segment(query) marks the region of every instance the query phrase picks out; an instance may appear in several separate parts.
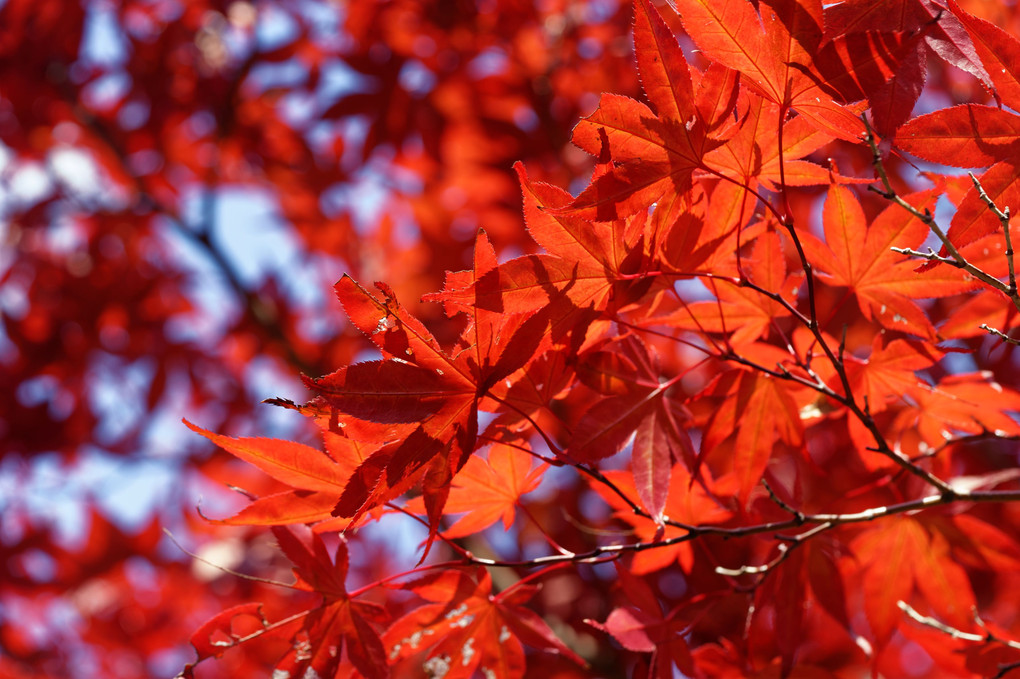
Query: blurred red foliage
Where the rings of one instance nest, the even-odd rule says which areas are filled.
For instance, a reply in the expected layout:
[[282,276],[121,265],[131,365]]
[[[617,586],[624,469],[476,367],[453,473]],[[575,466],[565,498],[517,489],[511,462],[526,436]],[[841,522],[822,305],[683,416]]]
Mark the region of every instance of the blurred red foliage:
[[[140,1],[10,0],[0,8],[0,162],[3,253],[0,263],[0,389],[0,467],[4,482],[0,572],[0,675],[134,677],[175,673],[189,656],[185,642],[206,616],[254,594],[245,583],[188,569],[188,558],[160,537],[156,524],[167,525],[191,544],[230,545],[245,555],[265,537],[243,529],[228,539],[193,518],[196,490],[223,495],[211,481],[227,478],[256,492],[265,485],[178,426],[183,413],[218,431],[266,433],[264,397],[300,394],[297,374],[323,375],[360,352],[359,332],[341,325],[329,288],[340,273],[387,280],[407,300],[439,288],[444,270],[463,268],[480,224],[504,252],[528,249],[512,162],[523,159],[543,178],[564,183],[586,172],[590,162],[568,144],[571,124],[592,108],[601,90],[638,91],[629,56],[630,7],[613,3],[434,2],[290,3]],[[162,497],[133,500],[122,488],[120,504],[142,503],[156,516],[127,518],[89,488],[49,478],[79,474],[97,459],[116,484],[135,472],[158,480]],[[302,422],[274,417],[273,434],[308,437]],[[54,526],[75,513],[87,534],[72,536]],[[436,309],[430,316],[440,334],[452,338]],[[262,600],[282,594],[260,586]]]

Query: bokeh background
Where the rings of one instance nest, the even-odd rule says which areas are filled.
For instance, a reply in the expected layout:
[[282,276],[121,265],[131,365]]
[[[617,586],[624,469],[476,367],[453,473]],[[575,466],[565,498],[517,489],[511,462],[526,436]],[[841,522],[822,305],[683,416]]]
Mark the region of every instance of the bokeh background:
[[[205,619],[231,605],[264,600],[270,618],[292,593],[232,576],[187,555],[162,532],[211,562],[248,574],[287,573],[266,531],[214,526],[200,516],[225,516],[244,502],[227,485],[265,493],[267,480],[184,428],[181,417],[218,432],[313,440],[302,416],[259,403],[268,397],[305,398],[299,374],[323,375],[359,356],[366,344],[345,326],[331,286],[345,271],[362,281],[386,280],[404,302],[446,336],[440,307],[416,304],[421,294],[441,288],[443,271],[462,269],[477,229],[484,228],[504,257],[531,249],[520,215],[520,193],[510,165],[523,159],[534,178],[577,187],[589,170],[589,158],[568,143],[572,124],[595,107],[599,92],[638,93],[631,53],[629,4],[606,0],[380,2],[144,0],[0,0],[0,639],[0,677],[171,677],[194,657],[187,638]],[[269,659],[239,655],[199,668],[207,676],[250,676]]]

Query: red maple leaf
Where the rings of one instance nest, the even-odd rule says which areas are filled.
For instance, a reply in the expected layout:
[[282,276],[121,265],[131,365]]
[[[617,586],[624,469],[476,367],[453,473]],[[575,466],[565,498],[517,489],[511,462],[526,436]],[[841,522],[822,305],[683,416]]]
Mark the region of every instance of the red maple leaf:
[[722,450],[729,454],[724,458],[726,467],[733,475],[738,485],[738,498],[741,504],[746,503],[752,491],[759,483],[777,445],[783,444],[797,450],[804,443],[804,424],[791,390],[788,385],[767,375],[741,370],[731,370],[723,374],[704,390],[704,394],[727,395],[722,404],[712,415],[703,435],[701,457],[712,456],[718,460]]
[[[892,251],[892,247],[917,248],[928,234],[928,227],[901,207],[894,205],[888,207],[868,225],[861,205],[850,189],[833,184],[829,189],[823,216],[825,244],[808,233],[801,236],[806,250],[819,269],[829,274],[832,284],[846,286],[855,294],[859,307],[867,319],[873,319],[888,329],[911,333],[929,339],[934,338],[936,332],[927,316],[912,299],[944,296],[972,289],[976,285],[960,272],[943,267],[943,271],[916,275],[916,262]],[[919,209],[926,207],[937,195],[931,190],[904,198]]]
[[[926,81],[928,68],[928,55],[932,54],[988,83],[989,77],[956,9],[951,13],[929,0],[901,0],[881,4],[860,0],[854,0],[827,7],[825,11],[825,27],[841,57],[827,69],[826,73],[846,88],[848,76],[853,76],[854,84],[869,101],[874,127],[881,136],[890,136],[909,117]],[[870,68],[858,61],[860,53],[883,52],[896,57],[873,62]],[[846,64],[845,76],[840,76],[838,66]],[[868,43],[875,44],[875,48],[868,50]]]
[[[318,404],[337,413],[338,424],[349,437],[383,445],[358,466],[337,502],[333,513],[355,519],[366,511],[398,496],[420,479],[433,538],[454,474],[465,465],[476,444],[479,403],[491,387],[527,363],[540,347],[546,324],[546,317],[492,311],[477,303],[470,305],[472,319],[465,330],[462,345],[451,354],[443,350],[428,330],[402,307],[385,286],[379,286],[386,298],[379,300],[346,276],[337,285],[337,292],[351,321],[373,340],[387,359],[351,365],[309,383],[319,394]],[[489,273],[497,274],[494,251],[482,234],[478,241],[470,288],[477,295],[485,295]],[[448,293],[433,298],[455,304]]]
[[333,520],[332,510],[354,470],[377,446],[367,445],[326,432],[326,439],[333,444],[327,447],[330,455],[306,445],[286,440],[259,438],[234,438],[216,434],[184,421],[187,426],[240,459],[252,464],[279,481],[291,486],[295,489],[255,499],[235,516],[221,521],[229,525],[280,525],[320,523],[316,530],[336,530],[346,527],[347,522]]
[[924,522],[909,517],[894,517],[884,524],[863,532],[852,542],[851,548],[860,565],[865,597],[864,607],[874,640],[879,647],[884,646],[902,621],[902,613],[897,604],[900,600],[911,604],[916,589],[943,620],[961,629],[970,627],[973,623],[972,608],[975,604],[974,595],[964,569],[948,556],[948,543],[938,532],[929,532]]
[[495,595],[491,594],[492,582],[485,569],[462,570],[452,569],[413,581],[403,587],[432,602],[414,610],[394,623],[384,635],[389,659],[397,669],[404,668],[410,673],[412,665],[401,660],[419,657],[427,651],[419,666],[427,673],[449,679],[468,679],[479,673],[504,679],[518,679],[523,676],[525,668],[522,642],[536,648],[561,654],[582,665],[584,661],[557,639],[544,621],[522,605],[538,591],[533,585],[519,583]]
[[764,97],[779,106],[784,118],[786,111],[792,108],[817,127],[838,138],[856,140],[862,138],[865,129],[857,115],[863,107],[854,108],[834,99],[832,88],[825,86],[825,78],[814,69],[814,59],[823,45],[823,9],[820,0],[812,1],[759,3],[760,15],[747,0],[727,0],[723,2],[711,2],[707,0],[678,0],[676,7],[687,32],[708,57],[741,73],[745,83]]
[[[271,624],[262,616],[260,604],[252,603],[225,610],[207,622],[194,633],[191,640],[198,654],[198,662],[221,654],[228,649],[268,636],[290,639],[291,648],[277,663],[274,671],[292,676],[336,676],[342,662],[347,662],[367,679],[384,679],[389,676],[384,647],[377,628],[386,618],[385,610],[377,604],[352,600],[345,588],[348,564],[347,544],[340,539],[334,558],[330,555],[322,539],[303,526],[273,527],[273,532],[281,548],[294,565],[294,572],[297,577],[296,588],[319,593],[322,597],[321,605]],[[190,664],[181,676],[192,677]]]
[[[913,118],[896,133],[896,146],[924,159],[955,167],[990,167],[980,175],[980,181],[988,197],[1001,208],[1020,204],[1020,171],[1016,159],[1020,144],[1020,116],[1000,108],[975,104],[962,104]],[[952,2],[954,12],[974,38],[974,45],[988,68],[998,99],[1015,110],[1020,106],[1020,72],[1016,65],[1020,56],[1020,40],[990,23],[969,15]],[[956,211],[946,236],[956,247],[962,247],[1000,229],[1001,225],[995,214],[990,211],[976,188],[971,187]]]
[[[445,514],[466,513],[442,534],[447,538],[457,538],[480,532],[500,519],[507,531],[514,522],[516,507],[521,497],[537,488],[547,467],[544,463],[533,467],[534,455],[513,446],[497,443],[490,447],[486,458],[473,455],[454,478],[444,510]],[[405,510],[416,513],[423,513],[424,505],[420,498],[414,498],[405,504]]]
[[693,674],[693,662],[685,636],[690,632],[692,613],[700,608],[703,613],[707,603],[705,599],[683,603],[664,615],[658,598],[645,581],[617,564],[617,582],[628,603],[613,609],[602,624],[588,619],[588,624],[610,635],[626,649],[642,653],[651,653],[651,676],[664,678],[672,676],[673,666],[687,674]]
[[[638,55],[638,65],[647,96],[655,110],[636,100],[614,94],[603,94],[597,110],[578,124],[573,131],[573,143],[596,157],[602,155],[605,144],[617,166],[596,178],[564,211],[597,221],[607,221],[631,215],[657,201],[665,194],[668,200],[688,192],[694,171],[701,167],[704,154],[719,143],[711,140],[707,132],[718,120],[701,118],[708,106],[697,107],[689,68],[675,37],[649,0],[635,0],[635,44]],[[717,93],[711,87],[707,92]]]

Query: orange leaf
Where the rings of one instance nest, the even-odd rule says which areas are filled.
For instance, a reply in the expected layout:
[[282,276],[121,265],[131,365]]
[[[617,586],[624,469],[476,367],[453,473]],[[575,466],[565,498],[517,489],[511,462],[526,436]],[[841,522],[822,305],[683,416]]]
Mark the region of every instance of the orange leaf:
[[561,654],[583,665],[583,661],[560,641],[536,614],[520,605],[534,591],[526,586],[518,589],[511,588],[495,596],[491,594],[491,580],[483,568],[474,573],[458,570],[449,570],[411,582],[406,588],[433,602],[415,609],[394,623],[382,637],[389,650],[388,656],[399,672],[402,660],[427,649],[427,659],[417,667],[449,679],[469,679],[479,673],[506,679],[519,679],[524,675],[525,663],[522,641],[531,646]]
[[338,493],[342,490],[350,471],[341,467],[324,453],[309,446],[291,441],[262,438],[235,438],[212,433],[184,420],[185,425],[237,457],[258,467],[274,478],[286,484],[300,489]]
[[[481,531],[502,518],[504,529],[509,529],[514,519],[516,506],[520,497],[534,490],[540,483],[547,465],[532,466],[534,457],[528,453],[511,446],[497,443],[490,447],[487,458],[473,455],[454,478],[443,513],[449,514],[468,513],[455,522],[451,528],[442,533],[449,538],[464,537]],[[421,498],[414,498],[405,505],[406,510],[416,513],[423,513],[424,507]]]
[[863,533],[852,543],[851,547],[863,570],[864,606],[876,645],[882,647],[888,642],[896,628],[904,618],[896,602],[902,600],[909,602],[914,588],[917,560],[928,549],[930,540],[925,530],[912,518],[899,516],[886,519],[879,525]]

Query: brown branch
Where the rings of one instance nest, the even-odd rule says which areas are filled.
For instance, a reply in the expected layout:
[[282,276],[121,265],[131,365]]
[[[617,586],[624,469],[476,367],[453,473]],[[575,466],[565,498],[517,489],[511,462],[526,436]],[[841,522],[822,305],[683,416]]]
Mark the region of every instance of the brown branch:
[[893,189],[876,144],[873,132],[866,118],[862,116],[867,130],[867,141],[872,152],[872,163],[884,189],[878,189],[873,186],[867,187],[890,201],[902,207],[925,224],[936,235],[950,257],[941,256],[930,250],[929,253],[922,253],[906,248],[891,248],[894,252],[946,264],[962,270],[988,286],[1006,295],[1020,312],[1020,296],[1017,291],[1011,239],[1009,231],[1009,215],[1008,208],[1004,211],[999,209],[987,194],[973,173],[969,174],[981,199],[998,219],[1004,230],[1007,250],[1007,260],[1009,268],[1009,283],[1004,283],[968,261],[948,238],[929,210],[921,211],[908,203]]
[[947,440],[936,447],[919,454],[911,458],[911,461],[916,462],[922,459],[930,458],[936,456],[950,446],[961,443],[971,443],[988,440],[992,440],[1015,441],[1020,440],[1020,435],[1015,435],[1001,434],[986,429],[982,427],[983,431],[979,433],[961,436]]
[[965,260],[960,260],[940,255],[930,248],[928,252],[924,253],[908,248],[891,247],[892,251],[903,255],[940,263],[959,269],[985,284],[1008,295],[1008,291],[1005,285],[998,279]]
[[[799,544],[837,526],[869,522],[886,517],[964,502],[989,503],[1020,502],[1020,490],[996,491],[971,491],[960,489],[890,505],[870,508],[859,512],[835,514],[803,514],[791,519],[738,527],[710,525],[681,525],[687,532],[683,535],[658,541],[603,545],[587,551],[568,555],[556,554],[526,560],[508,561],[476,557],[462,548],[458,549],[467,562],[490,567],[538,567],[565,561],[577,563],[597,563],[616,559],[625,554],[672,546],[707,536],[718,536],[731,539],[769,533],[775,533],[807,524],[813,524],[812,529],[796,536],[774,535],[777,540]],[[744,568],[743,573],[764,572],[775,566]]]
[[995,216],[999,219],[1003,232],[1006,245],[1006,257],[1009,275],[1009,289],[1008,294],[1012,297],[1016,297],[1017,289],[1010,229],[1010,210],[1008,206],[1003,209],[999,208],[989,196],[973,172],[967,172],[981,199]]
[[735,578],[744,575],[760,575],[747,589],[752,590],[760,587],[768,576],[773,572],[799,547],[804,544],[810,539],[834,527],[833,523],[822,523],[796,536],[785,536],[775,535],[777,539],[783,540],[777,547],[778,555],[770,561],[759,566],[744,565],[736,569],[730,569],[719,566],[715,566],[715,572],[720,575]]
[[1001,331],[985,324],[981,324],[979,328],[989,333],[989,334],[997,336],[1001,339],[1010,344],[1016,345],[1020,345],[1020,340],[1012,338]]
[[785,511],[793,515],[794,519],[804,524],[805,519],[805,515],[789,505],[777,496],[770,484],[764,479],[764,478],[760,481],[767,491],[771,500],[778,506]]
[[[933,617],[922,614],[902,600],[897,602],[898,607],[910,618],[920,624],[941,632],[955,639],[983,644],[998,644],[1014,650],[1020,651],[1020,642],[1000,637],[988,630],[984,622],[975,610],[974,615],[976,623],[985,630],[984,634],[966,632],[951,626]],[[1000,665],[999,670],[991,679],[998,679],[1015,669],[1020,669],[1020,661],[1011,663]]]

